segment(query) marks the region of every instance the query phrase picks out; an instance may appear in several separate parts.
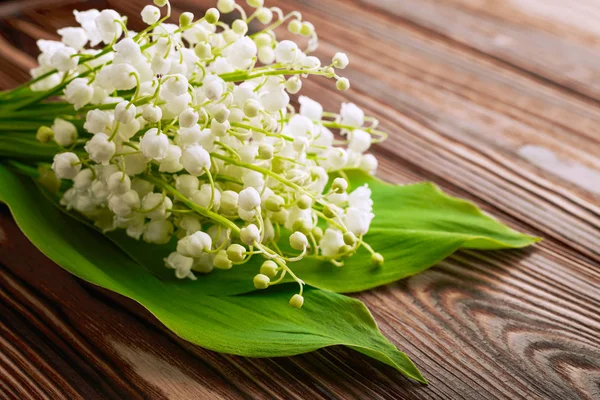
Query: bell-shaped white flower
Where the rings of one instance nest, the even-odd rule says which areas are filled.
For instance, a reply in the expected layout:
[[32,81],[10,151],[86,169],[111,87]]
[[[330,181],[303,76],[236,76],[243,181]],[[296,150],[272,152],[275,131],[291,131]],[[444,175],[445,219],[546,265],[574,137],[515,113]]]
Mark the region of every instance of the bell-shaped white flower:
[[194,262],[193,258],[185,256],[177,252],[171,252],[165,260],[165,264],[166,266],[175,270],[175,274],[177,278],[182,279],[188,278],[195,279],[194,275],[191,271]]
[[78,136],[77,129],[72,123],[60,118],[56,118],[51,128],[54,134],[54,139],[60,146],[65,147],[71,146],[74,143]]
[[349,135],[350,135],[350,140],[348,146],[349,150],[351,150],[357,153],[363,153],[369,149],[371,145],[371,135],[363,130],[357,129],[352,131]]
[[167,220],[155,220],[148,223],[143,234],[143,240],[149,243],[160,244],[165,244],[169,242],[172,236],[174,228],[171,222]]
[[118,22],[121,21],[121,16],[114,10],[110,9],[106,9],[101,11],[95,19],[96,27],[102,40],[106,44],[110,44],[114,40],[118,38],[122,35],[123,31],[122,25]]
[[213,189],[210,184],[203,184],[191,197],[193,202],[203,207],[208,208],[210,204],[212,197],[212,209],[217,210],[220,208],[221,192],[216,188]]
[[251,211],[254,210],[261,205],[261,200],[260,195],[257,190],[252,187],[249,187],[239,192],[239,197],[238,201],[241,208],[247,211]]
[[298,231],[295,231],[297,232],[293,232],[291,236],[290,234],[289,242],[291,247],[296,250],[301,250],[299,251],[305,250],[308,246],[308,240],[305,234],[302,233]]
[[199,117],[198,113],[193,109],[192,108],[188,108],[182,112],[179,116],[179,123],[180,127],[187,128],[188,128],[192,127],[197,124]]
[[175,188],[185,196],[189,198],[199,189],[199,180],[196,176],[184,174],[181,174],[176,177],[175,182]]
[[107,181],[107,185],[108,189],[112,194],[119,195],[125,194],[131,190],[131,180],[128,175],[122,172],[116,172],[109,176]]
[[53,171],[59,179],[72,179],[78,174],[81,169],[81,164],[79,159],[77,155],[71,152],[66,152],[64,153],[60,153],[54,156],[52,167]]
[[127,101],[123,101],[118,103],[116,107],[114,112],[115,120],[124,124],[127,124],[132,121],[135,117],[136,113],[136,109],[135,105]]
[[240,238],[242,242],[248,245],[252,245],[256,242],[260,242],[260,232],[258,228],[255,224],[250,224],[240,230]]
[[172,144],[170,144],[168,148],[166,157],[160,162],[159,171],[164,172],[171,173],[175,173],[180,171],[183,169],[183,165],[179,162],[182,155],[182,151],[180,147]]
[[278,43],[275,49],[275,55],[277,63],[287,64],[291,64],[295,61],[298,56],[298,54],[302,53],[298,46],[295,42],[288,40],[283,40]]
[[91,186],[93,182],[94,178],[93,172],[91,168],[87,168],[79,171],[73,179],[73,188],[81,192],[88,190]]
[[190,235],[183,238],[178,241],[177,246],[177,251],[185,255],[192,257],[200,257],[206,250],[210,250],[212,246],[212,238],[206,233],[201,231],[197,231]]
[[162,110],[160,107],[152,105],[146,105],[142,113],[142,117],[147,121],[152,123],[156,123],[162,119]]
[[100,133],[105,133],[108,127],[112,125],[113,120],[113,116],[108,112],[97,109],[95,109],[88,112],[86,116],[86,121],[84,125],[84,129],[93,134]]
[[341,108],[340,114],[341,118],[341,124],[351,126],[357,127],[361,127],[364,123],[364,111],[354,104],[352,103],[342,103]]
[[161,161],[167,157],[169,146],[169,140],[167,136],[163,132],[159,133],[158,128],[151,128],[145,133],[140,142],[140,149],[145,156],[154,160]]
[[348,56],[344,53],[337,52],[332,59],[332,65],[336,68],[338,69],[342,69],[346,68],[349,63]]
[[77,53],[76,50],[70,47],[64,47],[59,49],[52,55],[51,62],[52,66],[59,71],[64,72],[71,70],[77,67],[78,61],[77,57],[72,57]]
[[160,18],[161,12],[160,14],[160,9],[152,5],[146,5],[141,12],[142,19],[144,23],[148,25],[152,25],[156,23]]
[[73,104],[75,109],[78,110],[91,102],[93,96],[94,90],[88,83],[88,80],[84,78],[77,78],[73,80],[66,86],[64,94],[65,94],[65,98],[69,103]]
[[300,104],[300,115],[308,118],[314,121],[320,121],[322,117],[323,110],[323,106],[319,103],[313,100],[306,96],[299,96],[298,100]]
[[142,56],[142,53],[139,44],[135,42],[132,38],[124,38],[114,45],[113,47],[117,55],[121,57],[121,59],[127,62],[132,64],[138,62]]
[[85,46],[88,41],[88,36],[86,32],[83,28],[75,27],[68,27],[57,30],[57,32],[62,38],[62,42],[66,45],[76,50],[81,50]]
[[374,174],[377,169],[378,165],[378,163],[377,159],[374,155],[370,154],[364,154],[360,159],[359,164],[359,168],[364,171],[370,174]]
[[319,247],[321,251],[323,256],[327,257],[331,257],[336,255],[344,244],[343,235],[340,231],[332,228],[329,228],[325,230],[323,237],[319,243]]
[[180,161],[186,171],[190,174],[195,176],[199,176],[205,173],[205,169],[211,168],[211,162],[210,155],[202,146],[198,145],[191,145],[184,148]]
[[180,74],[176,74],[168,77],[164,86],[166,91],[175,96],[179,96],[187,93],[189,83],[186,77]]
[[113,195],[109,197],[108,202],[108,206],[111,211],[116,215],[122,217],[126,217],[130,215],[133,211],[139,208],[140,204],[140,199],[138,194],[135,190],[131,190],[121,195]]
[[84,147],[88,153],[91,160],[97,163],[102,164],[107,164],[115,154],[116,148],[115,143],[109,140],[109,138],[106,134],[102,133],[97,133],[88,141]]
[[170,198],[160,193],[149,193],[141,200],[141,205],[143,212],[147,218],[154,220],[160,220],[168,218],[170,215],[170,210],[173,204]]

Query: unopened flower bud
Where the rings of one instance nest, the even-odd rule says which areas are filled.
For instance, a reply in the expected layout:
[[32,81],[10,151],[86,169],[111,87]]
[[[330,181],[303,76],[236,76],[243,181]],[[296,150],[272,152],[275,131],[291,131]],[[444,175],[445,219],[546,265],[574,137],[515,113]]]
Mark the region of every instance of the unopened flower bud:
[[53,137],[54,133],[51,128],[50,128],[46,126],[41,126],[38,130],[36,134],[36,139],[42,143],[46,143],[50,141]]
[[194,14],[190,12],[182,12],[184,13],[180,14],[179,22],[181,27],[187,27],[192,23],[194,18]]
[[253,118],[257,116],[261,108],[262,108],[260,103],[257,100],[253,99],[249,99],[244,103],[244,107],[243,109],[246,116],[250,118]]
[[276,277],[278,269],[278,266],[274,261],[270,260],[266,260],[261,266],[260,270],[260,274],[266,275],[270,278]]
[[266,64],[270,64],[274,62],[275,60],[275,53],[273,49],[269,46],[258,47],[258,59],[261,63]]
[[245,35],[246,34],[248,30],[248,26],[244,20],[238,19],[233,22],[232,27],[233,31],[237,34],[241,36]]
[[371,262],[373,266],[378,267],[383,265],[384,263],[384,256],[379,253],[373,253],[371,257]]
[[273,12],[268,8],[262,7],[257,11],[256,16],[259,21],[263,24],[267,24],[271,22],[273,18]]
[[292,223],[292,230],[300,232],[306,235],[310,232],[311,228],[312,228],[307,220],[303,219],[298,219]]
[[285,86],[286,90],[291,94],[295,94],[299,92],[302,87],[302,82],[301,80],[298,76],[294,76],[292,77],[286,81]]
[[238,200],[239,196],[238,193],[230,190],[224,190],[221,195],[221,205],[220,210],[226,213],[231,213],[236,211],[238,207]]
[[220,269],[227,270],[232,268],[232,262],[228,257],[226,250],[220,250],[216,255],[213,262],[215,268]]
[[232,244],[228,247],[227,252],[227,254],[229,259],[234,262],[240,262],[244,260],[245,256],[246,249],[241,245],[239,244]]
[[274,150],[272,145],[267,143],[261,143],[259,146],[258,151],[258,155],[260,159],[269,160],[273,157],[273,154]]
[[349,63],[348,56],[344,53],[337,52],[334,56],[332,60],[332,64],[335,68],[342,69],[346,68]]
[[352,246],[356,243],[357,239],[355,235],[351,232],[345,232],[343,236],[344,243],[347,245]]
[[210,44],[202,42],[200,42],[195,45],[194,49],[194,53],[202,60],[206,60],[211,58],[212,56],[212,48]]
[[300,30],[300,34],[304,36],[309,36],[313,34],[315,29],[312,23],[308,22],[303,22]]
[[331,207],[328,205],[326,205],[323,209],[323,214],[328,218],[334,218],[338,216],[337,212]]
[[162,7],[166,5],[168,1],[169,0],[154,0],[154,4],[158,6],[158,7]]
[[318,242],[322,239],[323,235],[323,230],[319,227],[317,226],[313,228],[313,229],[311,232],[315,240]]
[[256,242],[260,242],[260,232],[258,228],[255,224],[250,224],[240,230],[240,238],[242,242],[248,245],[252,245]]
[[247,211],[251,211],[257,208],[261,203],[260,195],[256,189],[252,187],[249,187],[239,192],[238,203],[239,207]]
[[345,91],[349,89],[350,87],[350,83],[348,79],[343,77],[341,78],[339,78],[336,83],[336,88],[341,91]]
[[234,0],[218,0],[217,5],[218,10],[222,13],[226,14],[232,12],[235,8],[236,4]]
[[308,248],[308,240],[305,234],[301,232],[297,231],[293,233],[292,234],[289,239],[290,245],[293,249],[298,250],[304,250],[307,246]]
[[270,278],[266,275],[262,274],[258,274],[254,277],[253,282],[256,289],[264,289],[268,288],[270,282]]
[[267,46],[271,46],[273,40],[271,36],[265,33],[259,33],[254,39],[256,46],[259,48]]
[[251,7],[255,8],[262,7],[264,3],[264,0],[247,0],[247,4]]
[[207,22],[212,25],[217,24],[215,23],[219,21],[220,15],[219,10],[215,8],[209,8],[206,12],[204,17],[206,21]]
[[302,28],[302,22],[296,19],[293,20],[288,23],[288,29],[291,33],[295,34],[299,34]]
[[345,178],[337,177],[339,178],[335,178],[332,184],[331,188],[333,192],[338,193],[345,193],[348,188],[348,183]]
[[303,194],[297,200],[297,206],[301,209],[308,209],[312,207],[312,200],[309,195]]
[[290,299],[289,304],[294,308],[300,308],[303,306],[304,300],[303,296],[299,295],[300,294],[296,294]]
[[282,207],[285,203],[285,201],[282,196],[277,195],[273,195],[268,197],[265,203],[265,208],[269,211],[276,212],[280,211]]

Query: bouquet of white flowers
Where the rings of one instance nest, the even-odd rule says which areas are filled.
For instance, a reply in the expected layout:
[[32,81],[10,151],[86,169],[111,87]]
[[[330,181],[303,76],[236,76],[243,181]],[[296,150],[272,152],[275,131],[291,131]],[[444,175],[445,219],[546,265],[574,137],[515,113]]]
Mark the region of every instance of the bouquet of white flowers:
[[[292,281],[298,285],[288,304],[297,309],[303,306],[305,281],[296,266],[306,272],[308,285],[339,292],[362,290],[423,270],[461,246],[483,248],[518,247],[531,243],[532,239],[517,233],[482,215],[473,206],[444,196],[430,186],[405,194],[368,176],[375,173],[378,160],[366,151],[386,138],[375,119],[352,103],[342,103],[340,113],[325,112],[318,101],[299,95],[295,108],[289,97],[300,92],[303,80],[314,75],[335,80],[336,89],[348,90],[349,80],[338,75],[350,63],[345,53],[337,53],[326,63],[309,54],[319,45],[315,28],[296,11],[285,15],[280,9],[264,7],[262,0],[248,0],[251,14],[233,0],[220,0],[199,19],[189,12],[181,13],[178,24],[168,23],[172,10],[168,0],[157,0],[140,11],[146,28],[137,33],[127,28],[127,19],[113,10],[74,12],[78,26],[58,29],[63,41],[39,40],[39,66],[31,71],[33,79],[21,87],[0,94],[1,119],[15,123],[0,133],[0,153],[9,169],[33,176],[55,195],[63,209],[90,222],[105,235],[121,229],[127,236],[169,250],[161,260],[179,279],[206,280],[213,270],[245,270],[242,274],[257,290]],[[369,235],[374,217],[373,185],[379,190],[384,221],[374,236]],[[414,379],[424,380],[407,358],[390,363]],[[282,25],[305,46],[277,38],[275,30]],[[398,240],[409,250],[402,262],[392,248]],[[220,21],[220,15],[233,12],[240,14],[230,25]],[[390,200],[409,211],[405,220]],[[127,248],[127,241],[121,236],[116,245]],[[396,265],[382,265],[389,255]],[[354,346],[371,356],[368,346]],[[369,236],[384,248],[369,245]],[[51,171],[44,157],[52,156]],[[10,194],[0,198],[11,205]],[[351,263],[348,273],[337,273]],[[256,350],[237,353],[254,356]],[[245,286],[240,292],[234,295],[253,291]],[[434,247],[433,255],[420,256]],[[436,230],[452,237],[436,236]]]

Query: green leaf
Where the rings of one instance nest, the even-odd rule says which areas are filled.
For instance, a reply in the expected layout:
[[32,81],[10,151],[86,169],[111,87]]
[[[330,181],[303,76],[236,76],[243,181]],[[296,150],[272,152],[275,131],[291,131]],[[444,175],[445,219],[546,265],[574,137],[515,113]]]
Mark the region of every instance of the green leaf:
[[[30,240],[50,259],[80,278],[135,300],[144,306],[176,334],[189,341],[211,350],[244,356],[259,357],[286,356],[298,354],[333,345],[344,345],[390,365],[407,376],[421,382],[426,382],[407,356],[398,350],[383,337],[367,309],[360,301],[327,291],[309,288],[305,290],[306,301],[302,309],[294,309],[286,303],[298,288],[294,285],[286,285],[240,296],[228,296],[214,291],[212,295],[203,290],[206,286],[201,278],[196,282],[185,282],[161,279],[148,271],[145,265],[133,260],[103,235],[64,213],[51,204],[29,179],[15,174],[0,165],[0,200],[8,204],[18,225]],[[228,282],[220,282],[222,288]]]

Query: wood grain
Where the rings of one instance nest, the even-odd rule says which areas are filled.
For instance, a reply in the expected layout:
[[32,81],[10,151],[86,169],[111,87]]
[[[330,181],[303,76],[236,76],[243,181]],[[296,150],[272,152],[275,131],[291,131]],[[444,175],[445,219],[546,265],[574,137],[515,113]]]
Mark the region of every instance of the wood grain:
[[[600,399],[600,112],[598,79],[600,32],[595,23],[600,7],[597,1],[515,0],[509,2],[468,0],[383,0],[379,1],[311,0],[294,1],[272,0],[269,4],[300,11],[317,26],[322,43],[316,54],[324,61],[339,49],[348,53],[352,64],[343,73],[352,80],[352,91],[341,94],[326,81],[310,78],[303,91],[333,110],[343,101],[353,101],[380,119],[383,127],[391,133],[389,142],[375,149],[380,161],[380,176],[395,183],[432,180],[452,194],[476,201],[483,209],[514,227],[546,238],[533,249],[498,252],[462,252],[423,274],[357,296],[369,306],[385,335],[412,358],[432,383],[425,387],[406,380],[390,368],[338,348],[285,359],[248,359],[212,353],[184,342],[170,334],[142,307],[70,276],[33,249],[4,210],[0,217],[0,308],[0,397],[11,398],[328,398],[520,399]],[[28,7],[26,1],[0,5],[0,12],[7,16],[0,25],[0,86],[8,88],[26,79],[26,70],[35,63],[35,40],[73,22],[68,0]],[[76,4],[81,9],[108,5],[129,15],[139,11],[146,2],[109,0]],[[175,10],[189,9],[197,15],[215,3],[211,0],[174,0]]]

